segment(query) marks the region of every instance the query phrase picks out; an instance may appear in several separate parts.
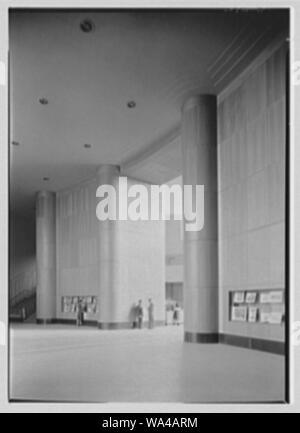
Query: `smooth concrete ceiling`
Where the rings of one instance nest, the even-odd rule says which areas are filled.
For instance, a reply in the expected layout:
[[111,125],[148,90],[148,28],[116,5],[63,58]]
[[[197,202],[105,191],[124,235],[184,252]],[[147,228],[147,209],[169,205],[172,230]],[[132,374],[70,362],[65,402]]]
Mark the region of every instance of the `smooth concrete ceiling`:
[[[77,183],[93,175],[99,164],[120,164],[123,172],[144,180],[162,182],[178,175],[181,171],[180,152],[180,113],[183,102],[190,96],[197,93],[218,93],[232,64],[243,55],[246,46],[259,46],[266,29],[277,30],[282,26],[282,14],[258,11],[244,12],[233,10],[202,10],[186,12],[158,11],[53,11],[31,11],[13,10],[10,15],[9,45],[10,49],[10,141],[20,142],[18,146],[11,145],[11,202],[14,209],[21,213],[33,213],[35,192],[44,189],[57,191]],[[95,27],[91,33],[81,32],[80,22],[86,18],[91,19]],[[130,100],[136,101],[136,107],[131,109],[126,106]],[[40,104],[39,98],[48,98],[49,104]],[[87,143],[93,145],[89,150],[83,146]]]

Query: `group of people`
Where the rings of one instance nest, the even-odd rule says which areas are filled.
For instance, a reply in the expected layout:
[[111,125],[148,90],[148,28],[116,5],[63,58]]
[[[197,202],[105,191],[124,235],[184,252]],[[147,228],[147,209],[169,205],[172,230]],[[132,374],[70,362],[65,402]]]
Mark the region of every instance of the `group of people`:
[[[134,313],[133,324],[133,328],[137,328],[142,329],[143,325],[144,315],[144,309],[142,304],[142,300],[139,300],[137,304],[134,307],[133,315]],[[86,311],[86,306],[82,300],[83,299],[79,299],[76,310],[76,322],[77,326],[82,326],[84,323],[84,314]],[[148,303],[148,326],[151,330],[154,326],[154,304],[151,298],[149,298]]]
[[[144,309],[142,304],[142,300],[139,300],[137,304],[137,305],[134,306],[133,313],[134,317],[133,318],[133,328],[135,328],[142,329],[143,325],[144,315]],[[148,303],[147,312],[148,310],[148,328],[151,329],[154,327],[154,304],[151,298],[149,298]]]
[[[143,325],[144,317],[144,308],[142,304],[142,300],[139,300],[137,304],[133,308],[133,328],[142,329]],[[81,299],[79,299],[76,312],[77,312],[76,321],[77,326],[83,325],[84,321],[84,314],[86,311],[86,306]],[[154,305],[153,300],[149,297],[147,309],[148,315],[148,328],[150,329],[154,328]],[[177,302],[171,309],[173,313],[173,325],[180,325],[180,314],[181,310]]]

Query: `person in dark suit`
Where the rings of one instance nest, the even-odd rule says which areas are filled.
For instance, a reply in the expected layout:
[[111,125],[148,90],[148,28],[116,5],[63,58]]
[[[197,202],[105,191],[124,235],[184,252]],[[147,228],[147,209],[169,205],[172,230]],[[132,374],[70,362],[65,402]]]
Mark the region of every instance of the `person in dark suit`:
[[173,314],[173,324],[175,325],[179,325],[180,313],[181,310],[178,303],[176,302]]
[[142,302],[140,299],[137,306],[137,320],[138,328],[141,329],[142,329],[143,317],[143,311]]
[[83,324],[84,307],[81,299],[80,298],[78,303],[77,310],[77,326],[82,326]]
[[148,311],[148,325],[149,329],[152,329],[154,326],[154,304],[151,298],[149,298]]

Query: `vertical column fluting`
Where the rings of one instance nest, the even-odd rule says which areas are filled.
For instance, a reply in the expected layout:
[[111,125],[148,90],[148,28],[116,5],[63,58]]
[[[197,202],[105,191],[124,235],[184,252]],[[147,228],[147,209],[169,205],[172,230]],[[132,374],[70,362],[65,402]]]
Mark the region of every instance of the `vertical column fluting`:
[[[113,329],[121,326],[118,319],[119,303],[121,302],[120,285],[118,283],[119,267],[118,258],[119,252],[117,224],[116,220],[108,219],[104,221],[98,221],[98,277],[99,307],[98,326],[102,329]],[[111,165],[103,165],[98,169],[97,176],[97,186],[106,185],[112,186],[115,192],[117,199],[118,197],[119,166]]]
[[38,323],[49,323],[53,322],[56,316],[56,200],[55,193],[47,191],[42,191],[37,194],[36,203],[36,252],[37,274],[37,298],[36,317]]
[[[192,342],[218,342],[218,237],[217,204],[217,118],[216,97],[212,95],[199,95],[189,99],[184,105],[182,111],[182,144],[183,166],[183,185],[204,185],[204,225],[201,231],[184,231],[184,278],[185,340]],[[195,210],[195,196],[193,194],[192,203],[183,203],[187,205],[192,205]]]

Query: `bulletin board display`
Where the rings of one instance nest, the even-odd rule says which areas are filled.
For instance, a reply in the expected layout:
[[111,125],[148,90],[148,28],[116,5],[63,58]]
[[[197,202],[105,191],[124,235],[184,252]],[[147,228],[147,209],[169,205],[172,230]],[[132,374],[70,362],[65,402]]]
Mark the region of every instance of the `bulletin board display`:
[[284,290],[280,289],[274,289],[272,290],[261,290],[239,291],[233,291],[229,292],[229,320],[236,322],[263,323],[267,323],[273,325],[281,325],[285,319],[285,301]]
[[98,301],[96,296],[90,295],[92,296],[63,296],[62,299],[61,305],[62,309],[62,313],[76,313],[78,308],[78,304],[80,300],[84,308],[84,311],[89,314],[96,314],[98,310]]

